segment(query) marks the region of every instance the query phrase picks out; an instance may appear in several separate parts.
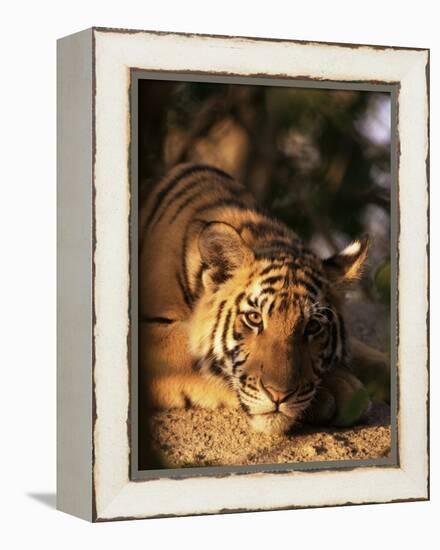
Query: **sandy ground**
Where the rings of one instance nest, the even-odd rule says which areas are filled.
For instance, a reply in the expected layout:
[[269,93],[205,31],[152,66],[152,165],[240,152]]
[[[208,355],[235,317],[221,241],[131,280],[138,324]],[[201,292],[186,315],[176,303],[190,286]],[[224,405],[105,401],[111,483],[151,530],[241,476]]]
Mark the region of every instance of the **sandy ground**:
[[[362,424],[349,429],[321,428],[306,426],[297,426],[292,434],[272,436],[251,431],[244,413],[224,409],[212,411],[198,409],[180,410],[156,413],[152,419],[152,438],[154,453],[164,467],[215,466],[221,465],[266,464],[336,460],[368,459],[386,457],[390,454],[391,447],[390,419],[389,406],[382,402],[374,402],[368,417]],[[348,312],[348,321],[354,333],[368,343],[374,345],[379,349],[384,349],[387,332],[383,323],[379,322],[382,317],[381,312],[371,304],[359,304]]]
[[388,406],[378,402],[374,405],[368,421],[363,425],[348,429],[314,429],[306,426],[298,428],[292,436],[274,436],[250,432],[244,413],[227,410],[212,411],[202,410],[173,411],[156,414],[154,421],[154,446],[168,467],[208,466],[267,463],[267,464],[335,460],[363,459],[385,457],[390,454],[390,434]]

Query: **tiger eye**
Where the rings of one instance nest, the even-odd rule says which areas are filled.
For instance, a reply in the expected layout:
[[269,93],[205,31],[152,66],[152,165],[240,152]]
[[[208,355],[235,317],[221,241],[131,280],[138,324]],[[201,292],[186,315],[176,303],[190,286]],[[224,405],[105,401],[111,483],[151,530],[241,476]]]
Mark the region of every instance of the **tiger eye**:
[[260,313],[255,311],[250,311],[245,314],[246,320],[251,326],[255,326],[256,327],[260,326],[262,322],[262,318]]
[[305,330],[305,334],[307,335],[314,336],[318,334],[322,329],[322,325],[318,320],[314,319],[310,319],[307,324]]

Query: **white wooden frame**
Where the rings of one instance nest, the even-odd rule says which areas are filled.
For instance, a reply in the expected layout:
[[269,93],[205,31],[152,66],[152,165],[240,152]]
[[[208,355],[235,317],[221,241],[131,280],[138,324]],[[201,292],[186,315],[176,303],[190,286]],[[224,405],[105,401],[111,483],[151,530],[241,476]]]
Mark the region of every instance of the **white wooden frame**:
[[[421,499],[429,499],[428,414],[428,206],[428,84],[429,52],[425,50],[145,32],[94,28],[62,39],[58,43],[58,90],[59,112],[58,137],[58,221],[59,225],[58,262],[58,509],[95,521],[250,510],[263,510]],[[242,75],[323,80],[330,82],[367,82],[392,83],[398,86],[398,131],[399,139],[398,180],[399,251],[398,272],[399,309],[398,384],[399,405],[398,416],[398,466],[338,470],[288,471],[282,473],[252,472],[218,477],[205,475],[180,479],[163,477],[144,481],[130,480],[130,409],[129,342],[130,250],[130,117],[130,72],[133,68],[177,73]]]

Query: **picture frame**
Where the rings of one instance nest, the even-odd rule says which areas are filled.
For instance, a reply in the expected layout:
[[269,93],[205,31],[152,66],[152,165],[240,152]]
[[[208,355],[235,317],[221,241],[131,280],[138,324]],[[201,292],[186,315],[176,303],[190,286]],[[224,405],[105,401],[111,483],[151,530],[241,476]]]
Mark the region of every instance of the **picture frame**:
[[[58,172],[58,219],[57,508],[90,521],[99,521],[392,502],[429,499],[429,272],[429,50],[423,49],[184,34],[101,28],[97,27],[63,38],[58,41]],[[137,461],[137,369],[137,295],[136,264],[137,206],[134,182],[137,173],[136,144],[136,82],[145,77],[168,80],[386,91],[392,95],[392,164],[393,180],[391,210],[394,221],[392,247],[393,296],[391,321],[395,343],[392,352],[392,451],[389,458],[363,462],[227,466],[160,470],[140,474]]]

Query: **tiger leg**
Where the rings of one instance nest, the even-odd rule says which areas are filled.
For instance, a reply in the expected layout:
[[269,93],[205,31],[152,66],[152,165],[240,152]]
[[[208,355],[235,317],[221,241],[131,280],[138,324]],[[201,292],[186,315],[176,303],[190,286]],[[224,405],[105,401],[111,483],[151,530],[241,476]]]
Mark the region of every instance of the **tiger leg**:
[[[337,426],[350,426],[362,420],[371,406],[370,394],[383,399],[387,399],[387,384],[389,384],[389,359],[387,355],[355,339],[351,340],[351,370],[344,368],[335,368],[324,377],[311,406],[306,412],[305,417],[306,421],[317,424],[331,424]],[[378,386],[384,389],[381,395],[374,389]]]
[[[390,359],[388,354],[377,350],[353,337],[350,342],[352,360],[351,361],[351,367],[354,373],[368,386],[374,386],[374,381],[385,385],[389,385],[390,377]],[[381,395],[377,398],[383,398]]]
[[227,408],[238,408],[239,405],[236,393],[223,382],[215,379],[206,379],[197,373],[180,375],[178,374],[173,374],[162,376],[154,376],[150,381],[148,389],[149,397],[149,408],[156,409],[166,409],[196,407],[211,409],[226,407]]
[[306,412],[305,418],[309,423],[325,425],[330,424],[336,426],[351,426],[362,420],[368,412],[371,405],[370,397],[365,387],[359,379],[346,368],[334,368],[323,379],[312,404]]
[[140,369],[139,373],[140,397],[144,409],[162,409],[183,408],[191,406],[213,409],[220,407],[238,408],[238,400],[235,392],[222,379],[207,378],[192,369],[194,361],[188,349],[188,341],[185,323],[177,322],[167,325],[140,323],[140,341],[142,345],[139,350]]

